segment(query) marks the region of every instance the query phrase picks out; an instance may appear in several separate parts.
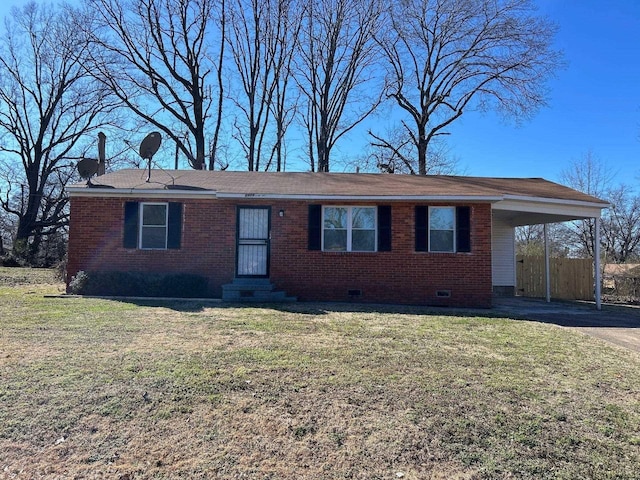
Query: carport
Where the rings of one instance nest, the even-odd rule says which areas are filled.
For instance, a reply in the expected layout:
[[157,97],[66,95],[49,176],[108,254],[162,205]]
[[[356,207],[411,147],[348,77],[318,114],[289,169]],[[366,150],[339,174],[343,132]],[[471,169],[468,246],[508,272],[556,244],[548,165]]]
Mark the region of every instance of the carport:
[[531,195],[505,194],[504,198],[492,204],[492,277],[494,293],[505,295],[515,295],[516,275],[515,240],[515,227],[543,224],[544,228],[546,287],[546,302],[551,300],[548,232],[547,225],[576,220],[594,219],[594,244],[595,300],[597,309],[601,310],[600,225],[601,211],[610,205],[586,194],[582,197],[569,188],[566,196],[561,188],[552,190],[553,195],[544,197]]

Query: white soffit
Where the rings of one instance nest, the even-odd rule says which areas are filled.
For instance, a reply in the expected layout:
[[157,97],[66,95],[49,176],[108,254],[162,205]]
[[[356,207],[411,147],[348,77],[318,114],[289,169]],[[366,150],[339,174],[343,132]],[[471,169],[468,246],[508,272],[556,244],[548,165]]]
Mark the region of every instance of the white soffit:
[[600,218],[602,208],[608,208],[608,204],[586,202],[578,201],[532,197],[525,197],[505,196],[503,200],[493,204],[493,210],[534,213],[579,218]]

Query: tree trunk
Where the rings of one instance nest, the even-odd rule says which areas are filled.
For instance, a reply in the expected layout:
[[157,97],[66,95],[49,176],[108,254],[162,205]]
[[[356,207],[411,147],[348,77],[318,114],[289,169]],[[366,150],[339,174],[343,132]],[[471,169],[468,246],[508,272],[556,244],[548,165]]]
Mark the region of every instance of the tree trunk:
[[427,175],[427,156],[428,142],[426,137],[424,125],[418,125],[418,142],[417,146],[418,154],[418,175]]

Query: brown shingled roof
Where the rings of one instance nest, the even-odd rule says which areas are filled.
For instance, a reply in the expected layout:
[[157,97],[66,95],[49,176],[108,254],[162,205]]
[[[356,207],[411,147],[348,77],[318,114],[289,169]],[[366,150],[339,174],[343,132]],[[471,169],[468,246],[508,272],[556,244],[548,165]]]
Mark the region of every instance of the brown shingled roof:
[[[127,190],[194,189],[215,191],[219,195],[244,195],[248,194],[278,196],[297,196],[324,197],[330,196],[371,197],[468,197],[494,199],[516,196],[554,199],[602,204],[607,205],[604,201],[569,188],[540,178],[503,178],[448,176],[439,175],[421,176],[394,174],[367,174],[345,173],[216,171],[176,170],[152,170],[149,183],[147,180],[148,171],[135,169],[124,169],[92,179],[92,195],[102,187]],[[68,189],[74,193],[79,194],[90,187],[84,184],[77,184]]]

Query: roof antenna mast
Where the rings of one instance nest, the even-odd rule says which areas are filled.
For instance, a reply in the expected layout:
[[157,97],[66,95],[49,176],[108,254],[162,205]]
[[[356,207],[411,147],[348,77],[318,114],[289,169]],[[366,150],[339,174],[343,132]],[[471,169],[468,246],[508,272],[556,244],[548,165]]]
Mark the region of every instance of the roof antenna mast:
[[145,137],[141,143],[139,151],[140,155],[143,159],[148,160],[148,176],[146,182],[150,182],[151,172],[152,158],[158,150],[161,144],[161,133],[156,131],[149,134]]

